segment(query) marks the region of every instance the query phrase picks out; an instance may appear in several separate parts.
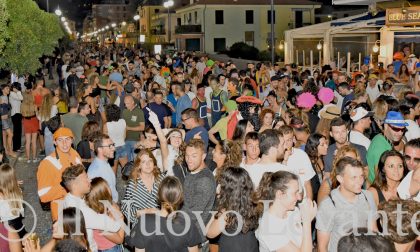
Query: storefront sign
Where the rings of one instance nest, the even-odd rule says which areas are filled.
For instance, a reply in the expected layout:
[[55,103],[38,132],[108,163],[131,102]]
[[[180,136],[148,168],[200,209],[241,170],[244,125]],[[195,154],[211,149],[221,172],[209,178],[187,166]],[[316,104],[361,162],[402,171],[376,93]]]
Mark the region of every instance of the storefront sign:
[[397,25],[398,26],[411,26],[420,25],[420,6],[415,6],[417,7],[395,8],[387,9],[386,12],[386,25],[389,26]]

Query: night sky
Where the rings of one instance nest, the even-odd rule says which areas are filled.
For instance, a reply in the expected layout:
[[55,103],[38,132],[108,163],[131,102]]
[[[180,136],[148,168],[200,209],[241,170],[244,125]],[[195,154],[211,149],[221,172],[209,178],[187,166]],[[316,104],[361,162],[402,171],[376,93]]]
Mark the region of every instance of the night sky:
[[[53,12],[59,7],[62,12],[64,16],[76,22],[76,27],[77,31],[81,32],[83,24],[83,20],[87,15],[91,13],[91,8],[92,4],[96,4],[101,3],[101,0],[34,0],[39,4],[40,8],[46,11],[47,9],[47,1],[49,1],[49,12]],[[125,0],[128,1],[134,1],[139,4],[145,0]]]

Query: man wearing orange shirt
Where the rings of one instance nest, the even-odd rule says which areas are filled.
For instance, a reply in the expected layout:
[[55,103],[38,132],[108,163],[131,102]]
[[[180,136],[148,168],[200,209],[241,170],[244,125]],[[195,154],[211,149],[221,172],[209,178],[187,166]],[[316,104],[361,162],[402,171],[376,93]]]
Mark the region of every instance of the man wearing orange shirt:
[[54,152],[41,161],[37,172],[38,192],[41,202],[51,204],[51,212],[53,221],[58,220],[58,205],[55,201],[64,199],[67,192],[61,185],[61,179],[63,171],[70,166],[78,164],[81,164],[81,159],[78,153],[72,148],[72,144],[74,137],[72,131],[68,128],[61,127],[53,134],[54,143],[56,148]]

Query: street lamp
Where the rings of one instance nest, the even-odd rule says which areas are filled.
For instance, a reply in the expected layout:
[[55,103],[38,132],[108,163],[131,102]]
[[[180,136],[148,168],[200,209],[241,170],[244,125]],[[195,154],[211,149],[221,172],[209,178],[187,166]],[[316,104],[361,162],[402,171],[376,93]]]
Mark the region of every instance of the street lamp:
[[375,44],[372,49],[374,53],[378,53],[380,48],[380,42],[381,41],[377,40],[376,39]]
[[63,17],[61,17],[61,21],[63,22],[67,20],[66,19],[63,15]]
[[284,40],[281,40],[279,45],[279,49],[282,50],[284,50]]
[[115,28],[113,27],[116,27],[116,23],[112,23],[111,26],[111,27]]
[[105,29],[108,30],[109,28],[108,24],[107,26],[106,24]]
[[123,26],[125,26],[127,24],[124,20],[121,24]]
[[55,11],[55,13],[57,16],[61,16],[62,14],[62,12],[58,7]]
[[136,21],[138,21],[140,18],[140,16],[138,15],[136,15],[132,18]]
[[321,43],[322,40],[323,42],[322,38],[321,41],[320,39],[317,45],[317,48],[319,51],[322,50],[323,46]]
[[171,25],[170,12],[170,8],[174,5],[174,1],[173,0],[169,0],[163,3],[164,7],[168,9],[168,43],[172,42],[171,41]]

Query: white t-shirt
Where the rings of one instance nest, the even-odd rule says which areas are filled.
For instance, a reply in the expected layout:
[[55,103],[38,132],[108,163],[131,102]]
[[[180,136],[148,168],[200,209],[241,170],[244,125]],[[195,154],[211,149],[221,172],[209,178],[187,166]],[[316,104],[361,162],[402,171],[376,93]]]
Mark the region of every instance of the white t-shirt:
[[115,147],[125,146],[125,141],[126,123],[124,119],[120,119],[117,121],[107,122],[106,125],[108,130],[108,134],[111,140],[115,143]]
[[351,132],[350,130],[349,140],[351,143],[361,145],[365,147],[367,152],[370,145],[371,142],[372,141],[360,132],[353,130]]
[[206,87],[205,90],[205,95],[207,106],[207,108],[211,109],[211,94],[213,91],[211,87]]
[[378,82],[373,88],[369,86],[369,83],[366,88],[366,92],[368,95],[371,102],[373,103],[381,94],[378,87],[378,85],[379,87]]
[[292,155],[288,158],[287,163],[287,171],[288,171],[295,174],[299,176],[300,180],[303,182],[309,181],[316,174],[312,166],[312,164],[308,156],[303,150],[295,148],[292,148]]
[[255,233],[259,243],[260,252],[265,252],[276,251],[284,247],[291,241],[296,247],[300,247],[302,242],[302,234],[301,215],[299,209],[295,207],[296,210],[288,212],[287,216],[284,220],[272,214],[268,211],[265,211],[262,217],[259,222],[259,226]]
[[262,164],[258,163],[256,164],[243,167],[248,173],[253,183],[255,188],[257,188],[265,172],[276,172],[281,170],[285,171],[289,171],[286,166],[280,163]]
[[407,132],[406,130],[405,136],[408,142],[409,141],[420,137],[420,128],[417,123],[412,120],[405,120],[406,123],[408,123],[408,126],[406,126]]
[[[398,194],[400,198],[405,200],[411,198],[409,191],[410,185],[411,187],[411,182],[414,171],[410,171],[404,178],[399,185],[397,189]],[[413,199],[418,202],[420,202],[420,191]]]

